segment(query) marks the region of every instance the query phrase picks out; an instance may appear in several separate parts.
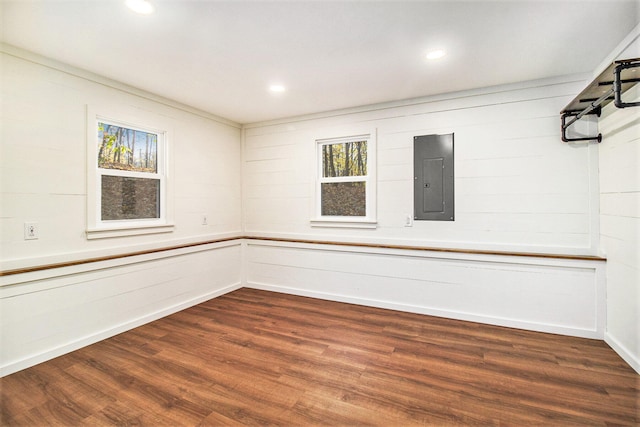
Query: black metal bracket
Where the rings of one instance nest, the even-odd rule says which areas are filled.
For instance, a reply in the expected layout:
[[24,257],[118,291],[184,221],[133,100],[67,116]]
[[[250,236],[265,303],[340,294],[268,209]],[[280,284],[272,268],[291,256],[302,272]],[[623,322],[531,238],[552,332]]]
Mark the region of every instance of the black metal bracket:
[[[586,115],[595,115],[600,118],[602,108],[612,101],[617,108],[623,108],[640,106],[640,102],[623,102],[622,97],[623,93],[636,84],[640,82],[640,75],[633,75],[640,67],[640,58],[615,61],[604,71],[567,106],[561,113],[561,130],[563,142],[593,141],[602,142],[602,134],[591,137],[569,138],[566,134],[569,127]],[[627,76],[622,76],[624,71]],[[611,87],[607,91],[606,87]]]
[[624,108],[631,107],[640,106],[640,102],[622,102],[622,83],[635,83],[640,82],[640,78],[631,79],[623,80],[621,77],[622,70],[636,68],[640,68],[640,62],[624,62],[617,65],[614,69],[614,79],[613,83],[614,99],[614,105],[618,108]]
[[[574,123],[578,120],[585,115],[595,115],[600,118],[601,112],[601,107],[599,106],[594,108],[588,112],[580,111],[582,112],[573,111],[569,111],[562,113],[561,118],[562,141],[567,143],[572,142],[597,141],[599,144],[602,140],[602,136],[600,132],[598,135],[593,137],[569,138],[566,135],[566,131],[570,125]],[[572,118],[568,124],[567,122],[567,118]]]

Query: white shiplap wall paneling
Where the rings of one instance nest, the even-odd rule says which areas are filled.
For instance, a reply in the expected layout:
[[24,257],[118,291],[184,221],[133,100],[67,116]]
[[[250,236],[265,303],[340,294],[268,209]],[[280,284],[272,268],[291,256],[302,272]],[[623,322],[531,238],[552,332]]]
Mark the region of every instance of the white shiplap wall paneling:
[[[571,147],[559,142],[558,112],[583,81],[553,82],[537,82],[530,87],[516,86],[442,100],[424,101],[391,108],[279,124],[247,127],[245,139],[245,230],[249,233],[295,236],[299,235],[348,236],[376,241],[400,240],[404,242],[471,247],[483,247],[554,252],[594,253],[594,218],[598,198],[590,182],[590,147]],[[314,170],[313,135],[335,127],[348,128],[350,121],[355,128],[366,124],[378,129],[378,229],[374,232],[347,230],[311,230],[306,212],[313,209],[313,188]],[[404,227],[404,217],[412,212],[412,142],[415,135],[455,132],[456,202],[456,221],[451,224],[416,221],[412,227]]]
[[[0,87],[3,111],[0,145],[0,259],[4,270],[124,254],[139,251],[153,251],[150,255],[115,259],[107,261],[0,277],[0,374],[7,374],[157,318],[233,289],[241,284],[241,246],[238,242],[233,245],[215,244],[154,253],[155,249],[191,244],[240,234],[241,228],[241,143],[239,126],[167,100],[13,48],[2,47]],[[125,115],[154,116],[171,128],[175,148],[171,160],[175,167],[169,182],[175,189],[175,232],[164,234],[88,241],[85,236],[87,191],[86,184],[87,105],[108,105]],[[39,239],[27,241],[23,238],[23,222],[38,223]],[[208,226],[201,225],[202,214],[208,216]]]
[[146,256],[142,262],[108,262],[109,267],[101,267],[104,263],[98,263],[89,271],[74,273],[77,267],[66,268],[66,274],[55,277],[57,270],[47,270],[52,277],[0,287],[0,310],[2,314],[0,370],[3,375],[97,341],[240,287],[241,253],[240,242],[206,250],[202,249],[167,257]]
[[[607,258],[607,308],[608,312],[606,341],[632,366],[640,373],[640,116],[638,107],[633,108],[617,109],[611,104],[604,108],[598,125],[603,135],[603,140],[599,147],[600,195],[600,227],[601,251]],[[637,85],[625,95],[631,99],[639,99],[640,89]]]
[[[1,148],[2,152],[2,215],[0,219],[0,248],[3,261],[24,259],[26,263],[55,254],[75,253],[131,245],[131,238],[87,242],[84,232],[86,225],[86,105],[110,105],[126,114],[153,116],[171,126],[175,149],[171,160],[176,168],[170,183],[175,189],[175,212],[176,228],[174,233],[139,237],[133,244],[148,244],[220,233],[239,232],[241,228],[240,168],[240,131],[238,127],[195,114],[169,102],[161,103],[121,88],[83,77],[83,73],[61,65],[55,66],[25,53],[26,60],[13,52],[2,54],[2,78],[3,122]],[[40,239],[24,242],[21,230],[25,221],[38,222]],[[201,214],[209,214],[209,227],[201,227]]]
[[336,300],[523,328],[590,337],[602,337],[604,308],[597,300],[602,297],[604,283],[601,279],[603,264],[597,261],[557,261],[488,256],[481,257],[434,254],[387,250],[371,251],[360,249],[347,250],[317,245],[288,245],[268,243],[249,242],[247,249],[247,284],[254,287]]

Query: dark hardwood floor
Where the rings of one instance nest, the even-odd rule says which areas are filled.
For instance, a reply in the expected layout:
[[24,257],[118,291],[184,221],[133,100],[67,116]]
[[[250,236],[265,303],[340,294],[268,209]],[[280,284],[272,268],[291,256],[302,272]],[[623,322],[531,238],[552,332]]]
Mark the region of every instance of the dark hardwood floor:
[[565,337],[312,299],[245,288],[42,364],[0,379],[2,425],[38,426],[43,425],[181,425],[381,425],[388,426],[473,424],[488,425],[640,425],[640,377],[602,341]]

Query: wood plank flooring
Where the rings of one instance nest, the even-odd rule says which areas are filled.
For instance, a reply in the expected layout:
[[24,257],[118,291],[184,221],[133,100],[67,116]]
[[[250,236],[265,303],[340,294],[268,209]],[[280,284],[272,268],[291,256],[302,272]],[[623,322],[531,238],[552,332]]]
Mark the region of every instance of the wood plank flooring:
[[176,314],[1,379],[1,425],[48,426],[151,425],[194,426],[201,425],[382,425],[387,426],[432,425],[640,425],[640,377],[602,341],[565,337],[293,296],[243,288]]

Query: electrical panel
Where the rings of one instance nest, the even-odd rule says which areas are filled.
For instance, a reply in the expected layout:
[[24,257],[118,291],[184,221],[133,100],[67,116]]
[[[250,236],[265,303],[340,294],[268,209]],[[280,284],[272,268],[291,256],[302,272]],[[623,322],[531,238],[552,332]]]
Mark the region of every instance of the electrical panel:
[[414,137],[414,220],[431,220],[454,221],[454,134],[446,134],[444,135],[426,135]]

